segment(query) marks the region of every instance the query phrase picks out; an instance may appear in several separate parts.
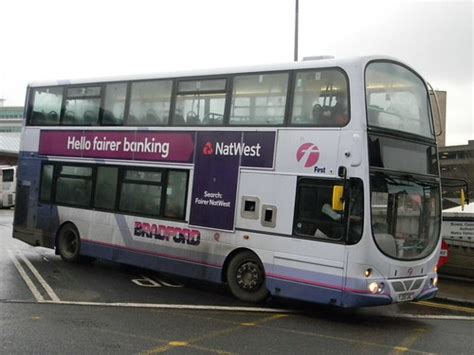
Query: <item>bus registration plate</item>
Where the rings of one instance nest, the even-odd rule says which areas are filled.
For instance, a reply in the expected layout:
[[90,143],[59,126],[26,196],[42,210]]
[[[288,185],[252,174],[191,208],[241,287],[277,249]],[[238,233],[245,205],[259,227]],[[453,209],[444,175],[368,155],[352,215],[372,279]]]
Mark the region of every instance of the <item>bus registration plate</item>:
[[399,302],[402,302],[409,301],[413,300],[414,296],[414,292],[405,292],[407,293],[403,293],[399,294],[398,298]]

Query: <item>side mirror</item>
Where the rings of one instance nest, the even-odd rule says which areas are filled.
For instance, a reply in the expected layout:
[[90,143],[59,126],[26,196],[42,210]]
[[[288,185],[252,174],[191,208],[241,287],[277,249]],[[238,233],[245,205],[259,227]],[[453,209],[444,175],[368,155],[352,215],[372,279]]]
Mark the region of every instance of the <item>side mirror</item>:
[[344,203],[343,199],[344,193],[344,187],[340,185],[337,185],[333,187],[332,200],[332,210],[336,211],[337,212],[342,212],[344,209]]

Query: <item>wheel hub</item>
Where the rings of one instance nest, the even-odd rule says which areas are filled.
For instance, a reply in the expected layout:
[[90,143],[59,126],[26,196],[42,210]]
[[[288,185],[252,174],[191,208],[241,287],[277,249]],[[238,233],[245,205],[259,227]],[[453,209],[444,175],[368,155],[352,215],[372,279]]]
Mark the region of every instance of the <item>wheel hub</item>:
[[237,279],[237,283],[239,287],[246,290],[250,290],[258,288],[261,282],[260,272],[259,267],[255,264],[251,262],[244,263],[238,268],[236,277]]
[[72,233],[70,233],[66,236],[65,241],[65,248],[68,253],[71,254],[75,253],[75,252],[77,248],[77,241],[76,236]]

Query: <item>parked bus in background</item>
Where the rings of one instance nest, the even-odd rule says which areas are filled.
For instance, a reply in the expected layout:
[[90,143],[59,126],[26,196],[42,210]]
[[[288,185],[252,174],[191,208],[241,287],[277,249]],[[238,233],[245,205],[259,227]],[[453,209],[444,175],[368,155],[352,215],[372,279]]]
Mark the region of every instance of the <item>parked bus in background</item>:
[[19,162],[17,208],[15,212],[13,236],[33,245],[55,248],[65,261],[76,261],[83,256],[107,259],[192,278],[227,284],[233,295],[244,301],[259,302],[271,295],[346,307],[372,306],[432,298],[437,291],[436,263],[440,253],[440,179],[435,135],[426,82],[412,68],[393,59],[376,57],[328,59],[277,65],[93,80],[77,80],[35,83],[28,86],[26,116]]
[[10,166],[0,165],[0,208],[8,208],[14,206],[15,201],[16,183],[16,166]]

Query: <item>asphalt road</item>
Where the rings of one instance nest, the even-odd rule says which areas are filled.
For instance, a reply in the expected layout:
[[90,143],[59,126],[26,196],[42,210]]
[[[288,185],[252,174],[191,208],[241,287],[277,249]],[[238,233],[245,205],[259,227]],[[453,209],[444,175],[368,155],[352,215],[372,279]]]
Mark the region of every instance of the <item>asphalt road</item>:
[[329,353],[339,354],[370,353],[379,354],[420,353],[469,354],[474,353],[474,309],[466,306],[438,304],[433,302],[413,303],[355,310],[347,310],[297,303],[286,300],[273,300],[262,306],[256,307],[234,300],[224,288],[175,278],[144,270],[102,261],[86,264],[66,264],[49,249],[31,247],[11,237],[12,210],[0,210],[0,341],[0,353],[157,353],[162,352],[185,353],[287,354],[292,353],[304,354]]

